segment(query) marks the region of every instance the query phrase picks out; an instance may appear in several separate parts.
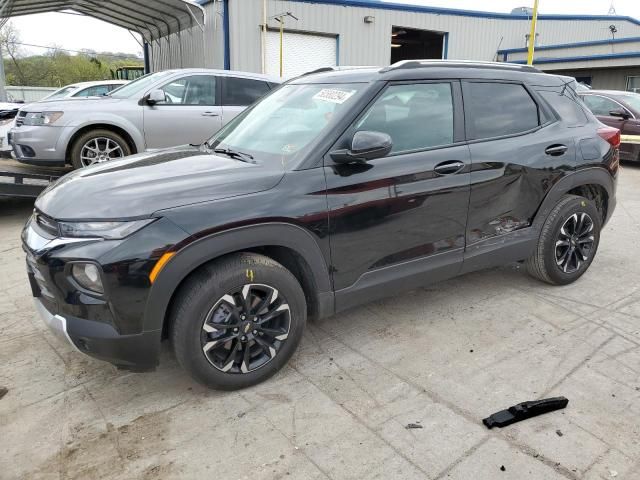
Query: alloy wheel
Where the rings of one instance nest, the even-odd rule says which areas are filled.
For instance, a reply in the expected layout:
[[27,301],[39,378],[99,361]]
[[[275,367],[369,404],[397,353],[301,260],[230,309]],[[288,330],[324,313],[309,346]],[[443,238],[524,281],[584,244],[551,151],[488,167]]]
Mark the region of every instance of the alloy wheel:
[[97,137],[89,140],[82,147],[80,156],[81,162],[84,167],[98,163],[102,163],[116,158],[120,158],[124,156],[123,148],[115,141],[109,138],[103,137]]
[[594,223],[591,217],[586,213],[574,213],[565,221],[560,230],[555,246],[555,255],[556,263],[562,272],[569,274],[574,273],[580,269],[584,262],[588,261],[592,253],[595,241],[594,230]]
[[206,358],[214,367],[223,372],[234,374],[244,374],[254,371],[270,362],[278,353],[288,337],[291,324],[291,317],[289,306],[285,298],[276,288],[262,284],[246,284],[235,290],[227,293],[214,304],[203,322],[201,334],[201,347]]

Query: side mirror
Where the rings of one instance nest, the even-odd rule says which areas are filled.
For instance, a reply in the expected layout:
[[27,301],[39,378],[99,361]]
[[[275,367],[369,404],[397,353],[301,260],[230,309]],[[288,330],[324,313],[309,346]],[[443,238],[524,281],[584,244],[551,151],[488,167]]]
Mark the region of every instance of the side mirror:
[[610,111],[609,114],[610,116],[615,117],[621,118],[625,120],[629,119],[631,117],[629,113],[625,110],[621,108],[620,108]]
[[165,95],[164,91],[159,89],[155,89],[155,90],[150,91],[145,100],[148,105],[154,105],[158,103],[166,101],[165,100]]
[[350,149],[344,149],[336,150],[330,153],[331,158],[337,163],[363,163],[373,159],[385,157],[390,153],[393,145],[391,137],[385,133],[373,131],[358,131],[353,136]]

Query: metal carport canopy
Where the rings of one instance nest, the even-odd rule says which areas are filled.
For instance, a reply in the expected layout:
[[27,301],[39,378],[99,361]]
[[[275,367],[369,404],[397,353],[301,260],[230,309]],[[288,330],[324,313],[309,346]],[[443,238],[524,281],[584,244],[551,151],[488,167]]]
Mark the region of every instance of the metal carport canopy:
[[197,26],[203,28],[205,16],[203,7],[188,0],[0,0],[0,25],[10,17],[50,12],[71,11],[93,17],[140,34],[147,43],[170,34],[178,33],[185,29]]

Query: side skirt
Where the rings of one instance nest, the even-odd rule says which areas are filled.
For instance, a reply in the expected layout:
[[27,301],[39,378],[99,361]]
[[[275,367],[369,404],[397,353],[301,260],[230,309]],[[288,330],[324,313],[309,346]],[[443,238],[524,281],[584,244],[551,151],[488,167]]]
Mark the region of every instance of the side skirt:
[[533,227],[529,227],[496,237],[492,237],[467,246],[464,256],[464,260],[461,273],[465,273],[498,266],[527,259],[534,253],[539,236],[539,231]]
[[366,272],[351,286],[335,292],[335,305],[336,313],[343,310],[378,299],[390,296],[453,277],[460,273],[463,255],[462,248],[452,251],[420,258],[394,265]]

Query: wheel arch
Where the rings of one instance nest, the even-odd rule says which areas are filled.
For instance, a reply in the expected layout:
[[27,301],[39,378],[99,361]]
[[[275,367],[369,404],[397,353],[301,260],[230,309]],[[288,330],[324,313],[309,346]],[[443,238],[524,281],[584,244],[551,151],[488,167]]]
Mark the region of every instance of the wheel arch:
[[135,140],[127,130],[120,126],[109,123],[96,123],[83,126],[73,133],[67,144],[65,155],[65,159],[69,160],[70,158],[71,152],[77,139],[82,135],[93,130],[97,130],[102,129],[111,131],[123,137],[127,143],[131,150],[132,154],[138,153],[138,147]]
[[300,282],[306,297],[310,318],[320,318],[333,313],[334,301],[329,272],[323,253],[318,244],[310,233],[302,227],[284,223],[275,223],[241,227],[200,238],[180,249],[161,271],[151,289],[146,305],[143,326],[144,331],[166,329],[168,325],[167,319],[177,292],[187,277],[205,264],[225,256],[242,252],[250,252],[262,254],[280,263],[292,272]]
[[541,229],[544,222],[551,211],[561,198],[567,194],[573,194],[585,197],[595,201],[598,209],[602,215],[602,221],[603,225],[608,221],[615,207],[615,180],[605,168],[594,167],[577,171],[562,178],[552,187],[545,197],[533,220],[533,224],[538,230]]

